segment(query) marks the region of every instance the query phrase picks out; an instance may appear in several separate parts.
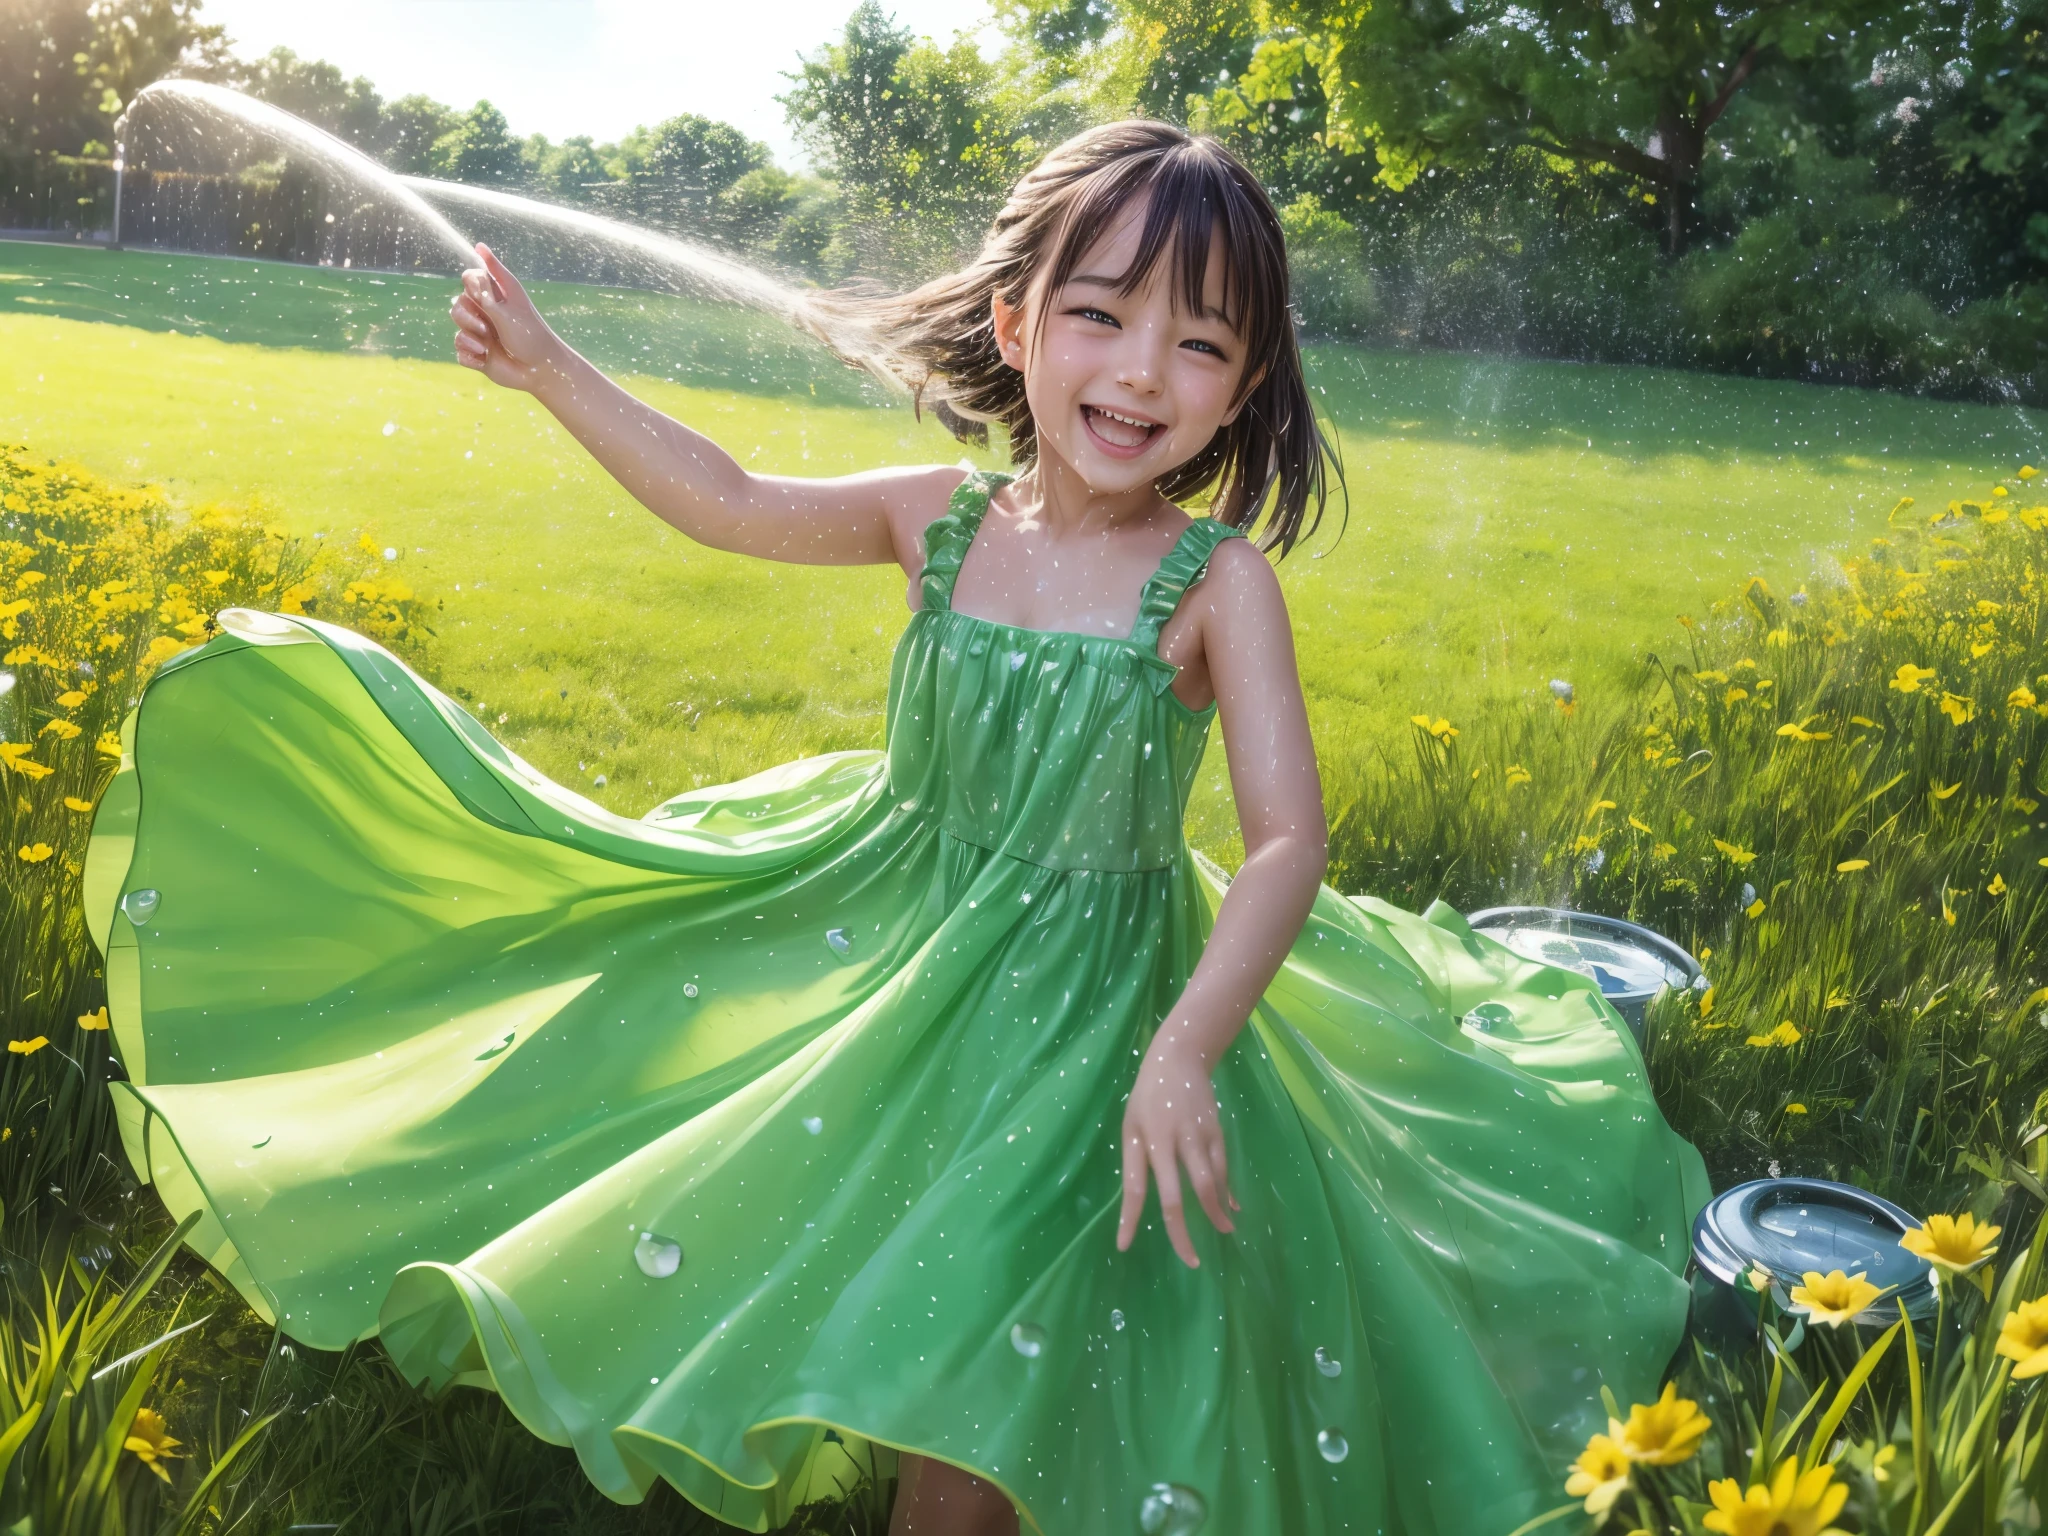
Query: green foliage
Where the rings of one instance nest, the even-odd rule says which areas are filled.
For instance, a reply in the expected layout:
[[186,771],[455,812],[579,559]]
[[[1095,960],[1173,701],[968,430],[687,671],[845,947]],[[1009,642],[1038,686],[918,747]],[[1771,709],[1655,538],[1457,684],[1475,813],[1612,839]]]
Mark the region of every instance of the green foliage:
[[1369,333],[1377,317],[1377,305],[1371,277],[1364,267],[1357,229],[1340,215],[1324,207],[1313,192],[1306,192],[1279,211],[1287,240],[1294,307],[1301,326],[1309,336],[1352,340]]
[[433,150],[436,169],[446,179],[477,185],[514,186],[525,181],[525,168],[521,145],[511,137],[505,116],[486,100],[480,100],[458,125],[435,142]]

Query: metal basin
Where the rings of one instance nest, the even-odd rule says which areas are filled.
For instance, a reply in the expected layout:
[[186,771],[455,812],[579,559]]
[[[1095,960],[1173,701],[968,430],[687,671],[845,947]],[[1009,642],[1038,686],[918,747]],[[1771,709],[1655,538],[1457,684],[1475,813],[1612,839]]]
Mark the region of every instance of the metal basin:
[[1469,925],[1523,957],[1572,970],[1593,979],[1604,997],[1625,1019],[1641,1045],[1647,1005],[1661,990],[1705,985],[1700,965],[1682,946],[1646,927],[1617,918],[1556,908],[1513,906],[1484,909],[1467,915]]

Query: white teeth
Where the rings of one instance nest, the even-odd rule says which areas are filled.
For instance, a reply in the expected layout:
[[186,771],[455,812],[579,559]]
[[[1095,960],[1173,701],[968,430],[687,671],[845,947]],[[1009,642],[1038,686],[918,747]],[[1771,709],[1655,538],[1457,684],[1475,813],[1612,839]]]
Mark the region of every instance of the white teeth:
[[1148,429],[1158,424],[1125,416],[1105,408],[1091,406],[1090,409],[1107,418],[1136,427]]

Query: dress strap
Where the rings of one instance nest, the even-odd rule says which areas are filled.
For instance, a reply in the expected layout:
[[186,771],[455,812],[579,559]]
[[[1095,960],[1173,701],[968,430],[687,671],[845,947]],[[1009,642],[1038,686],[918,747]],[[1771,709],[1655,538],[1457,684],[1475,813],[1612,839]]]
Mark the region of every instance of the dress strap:
[[1241,530],[1211,518],[1198,518],[1186,529],[1148,581],[1141,595],[1138,616],[1129,639],[1149,652],[1156,651],[1162,627],[1176,610],[1185,592],[1203,578],[1216,547],[1228,538],[1244,536]]
[[986,512],[993,492],[1014,477],[995,471],[971,470],[950,498],[947,512],[927,526],[924,535],[925,563],[919,578],[922,609],[930,611],[949,611],[953,588],[965,555]]

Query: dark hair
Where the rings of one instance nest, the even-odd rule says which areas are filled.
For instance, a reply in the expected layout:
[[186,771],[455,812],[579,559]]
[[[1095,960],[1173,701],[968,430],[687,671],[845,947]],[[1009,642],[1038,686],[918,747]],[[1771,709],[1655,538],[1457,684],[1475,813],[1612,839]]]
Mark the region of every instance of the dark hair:
[[[818,329],[844,356],[902,383],[962,440],[986,443],[989,422],[1008,429],[1012,462],[1035,461],[1037,440],[1022,376],[999,355],[989,300],[997,293],[1019,308],[1041,269],[1052,292],[1065,283],[1094,242],[1133,203],[1148,199],[1137,256],[1118,284],[1126,295],[1142,285],[1162,258],[1172,257],[1175,302],[1199,313],[1211,242],[1220,240],[1224,270],[1224,308],[1246,345],[1244,407],[1199,453],[1158,480],[1159,493],[1177,502],[1215,485],[1211,515],[1233,527],[1249,527],[1272,495],[1259,542],[1284,554],[1319,524],[1329,492],[1326,465],[1342,470],[1316,418],[1303,375],[1292,315],[1283,230],[1272,203],[1254,176],[1221,143],[1162,122],[1129,119],[1084,131],[1056,147],[1015,186],[972,263],[905,294],[879,297],[849,289],[818,297]],[[864,333],[865,345],[851,343],[846,321]]]

